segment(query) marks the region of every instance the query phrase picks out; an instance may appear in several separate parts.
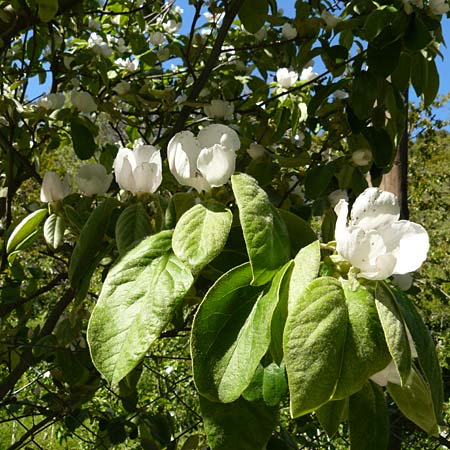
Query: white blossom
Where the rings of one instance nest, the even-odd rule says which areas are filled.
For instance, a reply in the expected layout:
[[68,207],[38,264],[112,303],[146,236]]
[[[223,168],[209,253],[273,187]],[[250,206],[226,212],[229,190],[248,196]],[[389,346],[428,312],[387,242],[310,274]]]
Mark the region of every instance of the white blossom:
[[217,24],[222,21],[225,15],[225,13],[223,12],[218,12],[212,13],[208,11],[207,13],[206,11],[203,15],[208,22],[211,23],[215,23]]
[[108,57],[112,54],[112,50],[108,45],[103,39],[101,36],[94,32],[93,32],[88,39],[88,44],[92,49],[93,52],[99,55],[104,57]]
[[113,176],[107,173],[106,168],[102,164],[92,163],[81,165],[75,178],[78,186],[83,194],[89,196],[106,194],[111,184]]
[[52,93],[40,98],[37,103],[39,107],[40,107],[47,110],[54,110],[62,108],[64,105],[65,99],[65,95],[62,93]]
[[300,77],[300,81],[309,82],[313,80],[318,77],[318,74],[317,73],[313,71],[313,65],[306,67],[302,70]]
[[434,15],[440,15],[444,14],[448,12],[450,8],[449,4],[447,4],[445,0],[430,0],[429,5],[429,6],[431,10]]
[[128,51],[128,47],[125,44],[125,42],[123,38],[118,38],[116,44],[116,48],[119,53],[124,53]]
[[41,188],[40,195],[40,200],[47,203],[59,201],[68,195],[71,191],[68,174],[66,174],[62,182],[57,173],[51,171],[47,171],[44,176]]
[[172,19],[170,19],[165,23],[164,22],[163,27],[166,32],[172,34],[177,33],[181,27],[182,24]]
[[391,193],[382,191],[377,188],[367,188],[356,200],[353,205],[349,224],[347,224],[348,202],[342,199],[335,208],[337,219],[335,234],[338,254],[344,259],[360,270],[359,277],[375,280],[382,280],[394,274],[403,274],[415,271],[419,268],[426,258],[429,247],[429,240],[427,232],[421,225],[405,220],[399,220],[400,210],[396,196]]
[[118,66],[123,68],[129,71],[130,72],[134,72],[138,70],[139,68],[139,60],[137,59],[131,60],[130,58],[126,58],[124,59],[120,58],[115,61],[115,62]]
[[297,35],[297,30],[289,23],[287,22],[283,25],[282,30],[282,35],[285,39],[290,40],[294,39]]
[[240,141],[236,132],[227,126],[219,124],[212,124],[202,129],[196,138],[191,131],[183,131],[178,133],[169,141],[167,153],[170,170],[180,184],[193,187],[198,191],[208,191],[213,187],[220,186],[228,182],[235,169],[236,151],[240,146]]
[[298,73],[294,71],[291,71],[287,68],[281,68],[277,70],[276,74],[276,78],[277,82],[281,87],[285,89],[289,89],[298,79]]
[[152,33],[151,32],[149,39],[150,43],[155,46],[159,46],[163,44],[165,42],[166,38],[164,34],[161,32],[157,31]]
[[262,27],[255,33],[254,32],[254,36],[257,42],[261,42],[265,40],[267,37],[267,32],[266,28]]
[[342,19],[341,18],[337,16],[332,14],[326,10],[323,10],[321,14],[321,18],[325,21],[327,28],[333,29]]
[[205,114],[210,118],[215,119],[222,119],[229,120],[232,118],[234,110],[234,106],[232,103],[219,99],[213,99],[210,104],[205,106],[204,109]]
[[113,166],[116,180],[120,187],[135,194],[140,193],[152,193],[157,190],[162,181],[162,161],[160,152],[156,147],[149,145],[145,145],[139,140],[135,142],[133,150],[127,148],[121,147],[115,159]]
[[420,9],[423,9],[423,0],[402,0],[404,7],[405,12],[409,15],[410,14],[413,12],[413,6],[415,6]]
[[85,113],[89,113],[93,112],[97,110],[97,105],[95,101],[91,95],[87,92],[83,91],[73,91],[71,95],[71,101],[74,106],[80,111]]
[[88,28],[98,31],[100,31],[101,27],[101,23],[91,17],[89,17],[88,20]]
[[[302,147],[304,143],[305,139],[305,135],[303,132],[299,131],[292,137],[291,142],[297,147]],[[302,103],[301,105],[306,105]]]
[[366,166],[372,161],[373,157],[371,150],[364,148],[365,149],[360,149],[352,153],[352,154],[351,158],[354,164],[358,166]]

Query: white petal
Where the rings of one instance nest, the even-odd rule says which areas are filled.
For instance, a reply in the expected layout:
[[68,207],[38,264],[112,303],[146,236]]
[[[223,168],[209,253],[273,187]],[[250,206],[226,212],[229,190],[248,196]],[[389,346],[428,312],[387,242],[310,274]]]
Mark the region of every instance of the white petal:
[[197,161],[197,166],[201,173],[211,186],[220,186],[228,182],[235,169],[235,165],[236,155],[234,151],[220,145],[215,145],[209,148],[205,148],[201,151]]
[[[125,189],[131,192],[134,192],[135,186],[132,167],[129,161],[130,158],[127,152],[132,153],[129,149],[122,149],[127,151],[121,153],[121,149],[120,149],[115,161],[118,164],[114,166],[115,172],[115,177],[118,184],[122,189]],[[118,158],[120,153],[120,160]]]
[[156,147],[149,145],[137,145],[134,150],[135,168],[144,163],[147,163],[151,161],[153,156],[155,153],[159,153],[159,151]]
[[426,259],[429,248],[429,239],[427,231],[420,225],[413,222],[403,220],[392,224],[392,233],[399,236],[399,243],[397,248],[394,252],[397,261],[393,273],[398,274],[403,274],[417,270]]
[[169,141],[167,149],[167,154],[170,170],[180,184],[187,185],[186,180],[195,177],[197,166],[196,168],[196,163],[200,150],[198,142],[194,135],[189,131],[183,131],[178,133]]
[[198,141],[201,148],[208,148],[213,146],[216,144],[220,144],[226,147],[231,150],[238,150],[240,146],[240,141],[238,136],[236,132],[228,126],[220,124],[211,124],[200,131],[198,135]]
[[383,280],[389,277],[393,272],[396,262],[396,258],[391,254],[384,254],[377,257],[375,263],[375,267],[368,271],[359,273],[357,277],[364,278],[374,280]]
[[139,193],[148,192],[152,193],[156,191],[160,184],[162,180],[161,172],[157,164],[153,163],[143,163],[138,166],[133,172],[135,187],[132,193]]
[[385,226],[398,220],[400,214],[400,210],[396,196],[394,194],[374,188],[367,188],[363,193],[358,196],[353,205],[351,213],[351,224],[367,230],[375,229],[379,227]]
[[334,209],[337,216],[337,219],[335,229],[335,237],[337,242],[344,240],[347,236],[346,231],[347,225],[348,207],[348,203],[345,199],[341,199],[337,204]]

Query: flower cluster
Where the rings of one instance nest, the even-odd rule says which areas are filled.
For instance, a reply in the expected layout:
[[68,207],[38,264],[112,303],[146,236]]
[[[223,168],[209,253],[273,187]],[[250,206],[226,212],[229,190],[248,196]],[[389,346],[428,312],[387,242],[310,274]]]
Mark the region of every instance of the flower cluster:
[[426,258],[429,247],[429,240],[427,232],[421,225],[405,220],[399,220],[400,210],[396,196],[388,192],[381,191],[377,188],[367,188],[355,201],[352,208],[349,225],[347,224],[348,204],[347,200],[340,200],[335,209],[337,216],[337,220],[335,232],[338,254],[356,268],[360,270],[359,277],[375,280],[382,280],[394,274],[405,274],[417,270],[422,264]]
[[218,124],[212,124],[202,129],[196,138],[191,131],[183,131],[175,135],[169,142],[167,152],[170,170],[180,184],[193,187],[199,191],[208,191],[213,187],[220,186],[228,182],[235,169],[236,151],[240,146],[240,141],[236,132],[227,126]]

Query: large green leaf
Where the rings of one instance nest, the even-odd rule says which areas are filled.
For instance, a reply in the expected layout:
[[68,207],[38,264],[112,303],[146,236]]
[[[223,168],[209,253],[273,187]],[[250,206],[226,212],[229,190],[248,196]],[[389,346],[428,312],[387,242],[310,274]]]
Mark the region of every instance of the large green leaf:
[[250,264],[245,263],[222,276],[211,288],[197,311],[192,328],[191,340],[194,380],[200,393],[213,401],[232,402],[240,396],[250,383],[261,359],[268,350],[271,337],[270,326],[273,313],[277,304],[280,285],[288,266],[278,272],[269,289],[264,292],[261,287],[250,286],[252,275]]
[[343,399],[341,400],[331,401],[325,404],[317,410],[315,412],[319,421],[321,425],[325,430],[329,437],[333,436],[338,430],[340,423],[344,420],[346,415],[348,412],[348,399]]
[[300,249],[317,240],[317,236],[310,226],[308,222],[303,219],[295,214],[289,211],[282,209],[278,209],[279,212],[287,228],[288,233],[290,241],[292,255],[295,255]]
[[111,269],[106,278],[97,303],[94,309],[88,325],[88,340],[94,365],[110,383],[117,383],[139,363],[152,343],[160,334],[170,321],[174,311],[178,306],[193,282],[193,277],[188,269],[171,251],[172,231],[163,231],[144,240],[129,252]]
[[287,383],[285,371],[285,366],[283,362],[279,367],[276,363],[272,363],[264,368],[263,375],[263,398],[265,403],[270,406],[276,406],[281,400],[287,392]]
[[232,213],[221,204],[214,202],[209,202],[205,205],[201,204],[196,205],[183,214],[181,218],[176,225],[173,236],[172,244],[174,253],[184,262],[189,266],[194,273],[198,273],[205,266],[221,253],[227,241],[232,222]]
[[96,148],[96,145],[92,131],[86,123],[87,119],[80,117],[76,117],[71,120],[71,134],[73,146],[74,150],[76,154],[81,160],[85,160],[91,158],[95,152]]
[[397,369],[403,383],[407,382],[411,369],[411,353],[405,326],[404,322],[395,300],[391,292],[385,283],[381,282],[377,284],[375,295],[375,303],[384,332],[386,340],[389,350]]
[[320,246],[320,242],[317,240],[300,250],[294,259],[294,267],[290,278],[289,289],[289,311],[292,309],[299,299],[305,287],[318,276],[321,261]]
[[145,237],[149,236],[152,232],[151,221],[142,203],[138,202],[127,207],[120,215],[117,221],[115,229],[116,242],[119,253],[122,256],[130,249]]
[[369,377],[386,366],[390,359],[373,299],[369,292],[360,286],[355,290],[351,290],[348,282],[342,282],[330,277],[323,277],[314,280],[305,288],[299,298],[290,307],[288,319],[286,323],[284,338],[284,349],[291,399],[291,415],[295,417],[311,412],[332,399],[336,400],[343,399],[360,390]]
[[30,214],[23,219],[14,229],[9,238],[7,242],[6,249],[7,253],[11,253],[14,251],[22,249],[27,241],[38,231],[38,228],[46,216],[47,214],[47,209],[39,209]]
[[385,398],[382,389],[374,383],[368,382],[364,385],[362,390],[351,396],[349,400],[349,419],[351,450],[386,450],[388,445],[389,437],[389,422],[388,411]]
[[261,402],[249,402],[241,398],[232,403],[225,404],[212,402],[203,397],[200,397],[200,406],[209,445],[212,450],[259,450],[264,449],[277,422],[278,412],[278,408],[274,407],[270,407]]
[[259,187],[256,180],[245,174],[234,174],[231,179],[233,190],[239,210],[239,215],[253,274],[252,285],[263,285],[270,281],[280,267],[290,259],[290,249],[289,238],[286,226],[275,207],[270,202],[266,192]]
[[54,18],[58,11],[58,0],[37,0],[38,6],[38,15],[40,19],[44,22],[49,22]]
[[89,264],[103,245],[103,240],[111,215],[117,204],[116,199],[108,198],[95,208],[92,212],[81,230],[79,238],[76,244],[71,257],[69,267],[69,279],[72,286],[77,287],[84,276]]
[[433,402],[435,421],[440,424],[442,420],[442,407],[444,395],[443,392],[443,382],[434,342],[421,317],[415,307],[402,291],[396,290],[393,291],[403,317],[410,332],[417,351],[418,356],[419,366],[424,377],[424,381],[430,391]]
[[245,0],[243,4],[239,10],[239,18],[247,31],[251,33],[256,33],[263,25],[268,12],[268,0]]
[[402,387],[396,384],[388,383],[387,390],[403,414],[409,419],[429,434],[434,435],[438,433],[438,425],[441,423],[436,415],[435,406],[432,395],[432,391],[428,383],[423,378],[413,365],[410,378],[407,384]]

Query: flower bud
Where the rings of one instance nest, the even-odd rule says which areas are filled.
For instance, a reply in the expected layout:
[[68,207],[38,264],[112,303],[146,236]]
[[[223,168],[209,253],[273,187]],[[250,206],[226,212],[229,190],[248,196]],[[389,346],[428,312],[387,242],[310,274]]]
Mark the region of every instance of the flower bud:
[[71,190],[70,188],[69,179],[67,173],[63,181],[59,178],[58,174],[52,171],[47,171],[44,176],[41,188],[40,197],[41,201],[47,203],[56,202],[61,200],[69,194]]

